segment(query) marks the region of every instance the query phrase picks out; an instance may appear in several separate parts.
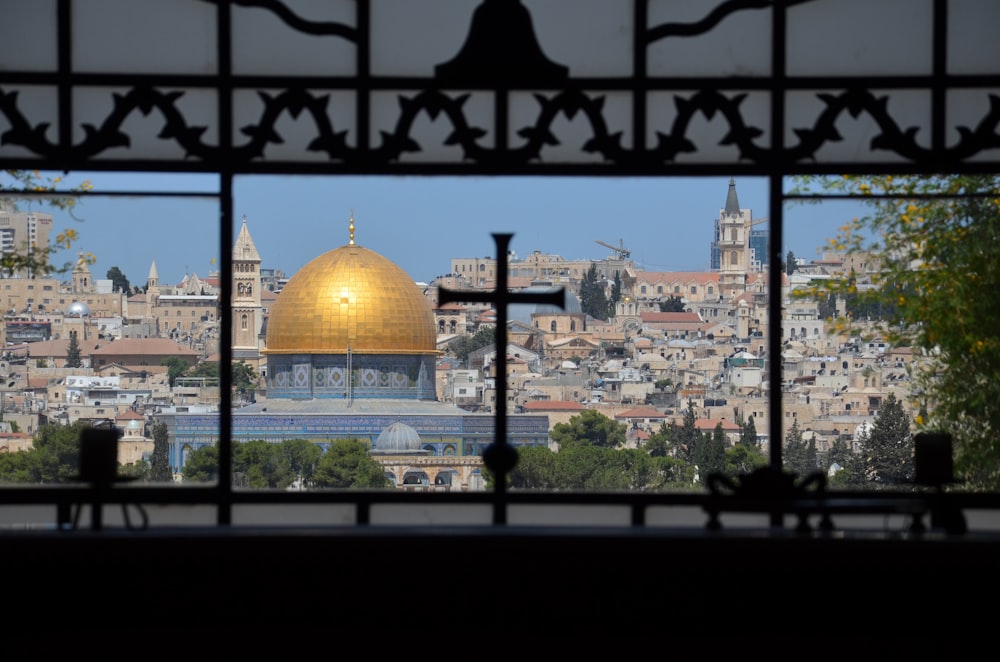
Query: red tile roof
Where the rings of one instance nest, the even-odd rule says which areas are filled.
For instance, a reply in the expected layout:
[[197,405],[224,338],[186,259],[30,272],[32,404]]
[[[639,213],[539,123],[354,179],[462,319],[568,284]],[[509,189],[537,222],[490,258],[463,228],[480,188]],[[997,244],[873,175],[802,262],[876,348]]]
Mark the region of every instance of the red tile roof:
[[724,419],[696,419],[695,424],[696,429],[704,431],[713,431],[720,422],[724,432],[737,432],[741,429],[735,422]]

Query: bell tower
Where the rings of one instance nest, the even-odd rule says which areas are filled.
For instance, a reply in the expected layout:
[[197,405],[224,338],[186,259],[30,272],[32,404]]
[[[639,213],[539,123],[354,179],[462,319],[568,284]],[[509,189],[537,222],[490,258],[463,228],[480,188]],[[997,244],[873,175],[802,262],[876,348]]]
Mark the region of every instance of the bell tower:
[[718,248],[720,293],[724,299],[742,294],[746,290],[747,276],[749,269],[749,237],[751,225],[751,210],[740,208],[734,181],[731,177],[725,206],[720,212],[716,230]]
[[245,359],[257,369],[260,346],[259,339],[263,321],[263,311],[261,303],[261,278],[260,269],[261,259],[247,227],[247,220],[245,214],[233,251],[232,293],[233,299],[232,304],[233,318],[232,347],[234,360]]

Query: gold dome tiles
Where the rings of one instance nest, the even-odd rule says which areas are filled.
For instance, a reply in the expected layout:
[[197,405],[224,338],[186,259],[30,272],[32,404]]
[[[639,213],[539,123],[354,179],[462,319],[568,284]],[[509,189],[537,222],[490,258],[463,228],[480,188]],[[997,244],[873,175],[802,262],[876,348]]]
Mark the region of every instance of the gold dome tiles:
[[382,354],[436,353],[436,330],[430,306],[412,279],[399,267],[381,255],[357,245],[349,244],[321,255],[307,264],[289,280],[271,309],[267,334],[267,354],[343,354],[347,353]]

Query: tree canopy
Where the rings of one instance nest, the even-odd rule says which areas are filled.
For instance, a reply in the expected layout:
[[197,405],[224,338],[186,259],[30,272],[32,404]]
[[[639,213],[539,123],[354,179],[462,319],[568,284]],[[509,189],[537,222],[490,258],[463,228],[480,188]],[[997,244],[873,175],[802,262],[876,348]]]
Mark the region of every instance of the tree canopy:
[[580,284],[579,296],[582,312],[598,320],[609,320],[609,313],[613,313],[613,308],[608,299],[603,282],[598,275],[596,263],[592,263],[585,273]]
[[[62,176],[47,177],[34,170],[19,170],[5,169],[0,171],[0,187],[11,192],[0,198],[0,207],[18,211],[25,200],[34,201],[39,194],[45,194],[39,199],[39,204],[66,211],[72,216],[78,203],[78,194],[92,190],[93,186],[88,179],[67,188]],[[59,251],[70,250],[79,237],[79,232],[74,228],[66,228],[51,239],[49,246],[32,246],[30,250],[13,250],[0,253],[0,274],[10,274],[24,271],[32,273],[36,277],[44,277],[54,274],[68,273],[75,262],[67,262],[61,265],[52,264],[52,259]],[[85,263],[93,264],[97,259],[89,253],[82,256]],[[17,196],[19,192],[30,195]]]
[[955,471],[972,488],[1000,489],[1000,447],[995,442],[1000,426],[1000,309],[988,293],[996,292],[1000,278],[1000,176],[952,175],[934,177],[884,176],[802,177],[799,190],[860,196],[870,213],[847,222],[830,242],[830,249],[852,256],[868,256],[878,260],[869,285],[861,287],[855,274],[816,283],[797,295],[822,300],[833,297],[847,302],[847,314],[838,317],[835,330],[856,334],[877,333],[896,346],[911,347],[925,359],[912,374],[910,398],[921,413],[914,422],[918,429],[948,432],[955,438]]
[[577,445],[589,445],[610,448],[616,448],[624,445],[626,438],[626,426],[613,420],[593,409],[587,409],[577,415],[573,416],[565,423],[558,423],[554,425],[550,436],[559,446],[560,450]]
[[112,281],[112,285],[114,290],[127,294],[129,294],[131,285],[128,279],[118,266],[113,266],[106,272],[106,277]]

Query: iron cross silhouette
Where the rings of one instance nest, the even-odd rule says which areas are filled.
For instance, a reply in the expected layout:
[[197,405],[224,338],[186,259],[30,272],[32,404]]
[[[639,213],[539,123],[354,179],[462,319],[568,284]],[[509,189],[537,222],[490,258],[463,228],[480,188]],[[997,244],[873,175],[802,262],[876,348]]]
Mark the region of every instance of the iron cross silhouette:
[[496,289],[492,291],[459,291],[443,288],[438,291],[438,304],[454,302],[492,303],[496,310],[495,346],[496,350],[496,396],[494,440],[484,451],[483,460],[486,467],[494,474],[495,482],[494,524],[506,524],[506,509],[502,496],[506,490],[506,477],[517,464],[517,451],[507,442],[506,391],[506,358],[508,305],[516,303],[552,304],[565,309],[565,292],[563,288],[548,292],[510,292],[508,288],[508,249],[513,233],[492,233],[497,249],[497,266]]

